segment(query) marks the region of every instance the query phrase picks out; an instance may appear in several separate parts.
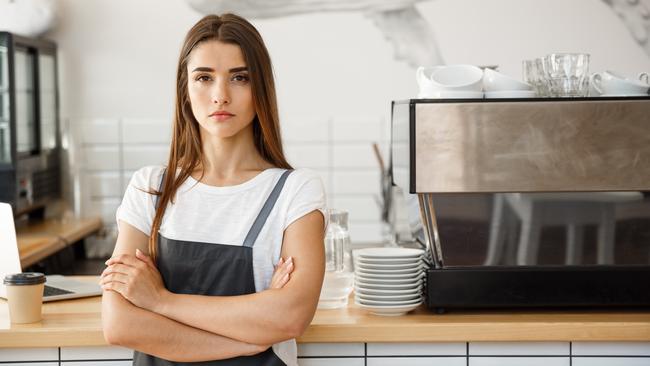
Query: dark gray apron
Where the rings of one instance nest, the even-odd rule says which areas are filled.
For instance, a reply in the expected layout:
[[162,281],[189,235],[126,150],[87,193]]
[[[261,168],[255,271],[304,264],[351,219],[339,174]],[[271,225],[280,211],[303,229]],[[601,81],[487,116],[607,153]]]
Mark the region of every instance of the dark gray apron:
[[[169,239],[158,234],[158,249],[157,264],[166,288],[173,293],[218,296],[232,296],[255,293],[253,265],[253,246],[277,199],[291,170],[287,170],[281,176],[266,201],[245,238],[242,246],[186,241]],[[200,362],[173,362],[135,351],[132,364],[140,366],[183,365],[286,365],[274,353],[271,347],[265,351],[253,356],[242,356],[230,359]],[[163,188],[163,184],[166,172],[162,176],[160,192]],[[158,206],[158,196],[156,196],[154,207]]]

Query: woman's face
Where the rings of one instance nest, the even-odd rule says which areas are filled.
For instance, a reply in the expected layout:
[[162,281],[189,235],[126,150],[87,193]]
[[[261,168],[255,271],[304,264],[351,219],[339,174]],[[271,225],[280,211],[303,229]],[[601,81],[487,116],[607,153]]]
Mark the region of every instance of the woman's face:
[[249,75],[246,66],[243,55],[239,46],[215,41],[206,41],[196,46],[190,54],[187,66],[188,78],[188,90],[193,114],[201,128],[201,134],[224,138],[232,137],[250,125],[255,116],[255,112]]

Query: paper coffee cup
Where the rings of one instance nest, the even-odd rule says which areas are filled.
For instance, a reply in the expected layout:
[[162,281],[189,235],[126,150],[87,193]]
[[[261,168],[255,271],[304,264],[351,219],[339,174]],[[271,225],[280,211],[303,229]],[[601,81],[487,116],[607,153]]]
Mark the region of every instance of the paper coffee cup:
[[6,275],[3,282],[6,287],[7,297],[9,307],[10,319],[12,323],[31,323],[40,321],[42,318],[42,305],[44,286],[46,279],[44,274],[35,272],[28,272],[26,273],[21,273]]

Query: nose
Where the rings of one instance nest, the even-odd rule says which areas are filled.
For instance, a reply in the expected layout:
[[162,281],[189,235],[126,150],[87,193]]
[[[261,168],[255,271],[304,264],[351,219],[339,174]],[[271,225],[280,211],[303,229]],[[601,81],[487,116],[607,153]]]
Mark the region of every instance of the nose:
[[229,104],[231,100],[230,99],[230,95],[226,81],[222,81],[216,82],[214,88],[212,92],[212,102],[216,104],[220,104],[222,105]]

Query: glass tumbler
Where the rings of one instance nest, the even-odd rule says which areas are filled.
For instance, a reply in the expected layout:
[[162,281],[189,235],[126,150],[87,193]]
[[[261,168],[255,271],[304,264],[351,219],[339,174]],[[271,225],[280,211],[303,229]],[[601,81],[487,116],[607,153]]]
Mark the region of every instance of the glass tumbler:
[[542,69],[538,68],[538,64],[536,60],[525,60],[522,62],[523,76],[523,81],[533,86],[537,96],[545,96],[545,94],[542,89],[543,89],[545,81],[543,77]]
[[544,75],[548,83],[550,96],[557,97],[583,97],[588,95],[589,73],[589,54],[575,53],[553,53],[542,58],[542,64]]

